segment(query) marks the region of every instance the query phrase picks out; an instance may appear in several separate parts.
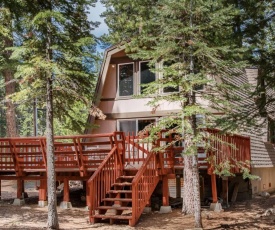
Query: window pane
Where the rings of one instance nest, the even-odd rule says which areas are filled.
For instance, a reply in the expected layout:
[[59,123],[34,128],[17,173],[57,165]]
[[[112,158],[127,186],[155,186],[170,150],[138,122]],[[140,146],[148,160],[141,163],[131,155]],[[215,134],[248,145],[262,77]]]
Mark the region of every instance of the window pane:
[[177,92],[179,91],[179,87],[178,86],[176,87],[165,87],[163,90],[164,93]]
[[[163,90],[164,93],[178,92],[179,91],[179,87],[178,86],[174,87],[170,87],[171,86],[167,87],[164,87]],[[162,64],[167,67],[171,67],[172,64],[174,64],[174,61],[166,61]],[[175,77],[167,75],[163,77],[166,79],[166,82],[170,82],[174,80],[172,79]]]
[[146,126],[155,122],[155,120],[153,119],[149,119],[151,120],[138,120],[138,131],[139,131],[143,130]]
[[119,96],[128,96],[133,95],[133,64],[126,64],[122,65],[119,65]]
[[[148,64],[148,62],[141,62],[140,65],[140,84],[147,84],[151,82],[155,81],[155,75],[154,73],[150,71]],[[146,88],[143,86],[141,86],[140,90],[141,94],[144,90]]]
[[119,121],[119,131],[125,132],[127,135],[130,131],[130,135],[133,131],[135,135],[136,133],[136,120],[122,120],[124,121]]

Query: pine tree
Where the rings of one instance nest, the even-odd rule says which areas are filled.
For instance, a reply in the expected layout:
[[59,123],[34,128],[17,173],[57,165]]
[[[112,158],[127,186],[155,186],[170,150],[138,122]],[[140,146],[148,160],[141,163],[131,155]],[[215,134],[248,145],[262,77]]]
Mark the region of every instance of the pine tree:
[[18,67],[15,76],[20,85],[20,90],[13,99],[19,103],[25,100],[32,101],[36,98],[46,106],[47,171],[48,197],[48,229],[59,229],[56,205],[54,155],[53,139],[54,135],[53,119],[54,115],[63,118],[72,111],[76,101],[80,103],[87,104],[91,101],[91,88],[95,83],[95,75],[93,71],[90,67],[97,59],[95,52],[96,39],[91,33],[92,29],[98,24],[87,21],[87,10],[89,6],[94,6],[94,0],[79,0],[75,1],[67,0],[56,1],[50,0],[45,1],[24,1],[23,7],[24,13],[20,19],[20,26],[24,29],[20,35],[20,45],[14,48],[11,58],[18,61]]
[[0,3],[0,19],[1,23],[0,30],[0,40],[1,38],[0,47],[1,51],[0,56],[0,68],[1,74],[5,81],[4,86],[5,84],[5,100],[6,121],[7,137],[13,137],[18,136],[18,133],[16,123],[15,106],[10,97],[15,92],[16,84],[14,80],[14,71],[12,63],[9,59],[11,54],[11,52],[6,48],[13,47],[13,27],[12,23],[16,9],[18,10],[18,5],[7,2],[2,2],[4,3]]
[[258,1],[254,0],[245,1],[243,0],[229,0],[226,4],[233,4],[236,9],[240,10],[240,14],[234,18],[234,38],[239,47],[246,47],[246,53],[242,58],[246,60],[252,68],[253,67],[258,68],[258,80],[257,85],[251,92],[251,97],[254,98],[258,108],[258,112],[246,109],[247,105],[244,104],[244,108],[240,112],[242,114],[240,122],[248,117],[263,117],[267,118],[267,122],[274,128],[274,116],[273,109],[269,109],[268,107],[273,104],[274,98],[267,95],[267,91],[274,90],[275,88],[274,82],[275,64],[275,51],[274,53],[275,35],[274,29],[275,21],[275,14],[274,9],[275,5],[275,1],[271,0]]
[[[149,83],[143,95],[155,95],[150,104],[156,108],[163,101],[177,102],[181,104],[182,111],[165,118],[159,123],[160,127],[173,127],[173,131],[181,134],[185,150],[182,154],[184,158],[184,186],[183,213],[195,213],[195,227],[201,227],[199,183],[197,153],[197,146],[202,143],[206,135],[200,128],[215,125],[215,117],[200,103],[204,100],[209,102],[209,107],[219,107],[220,111],[226,112],[232,105],[216,95],[221,94],[221,89],[228,94],[232,88],[225,83],[219,83],[216,78],[227,78],[233,73],[228,70],[242,67],[244,63],[239,60],[243,50],[237,48],[232,38],[232,30],[234,19],[239,12],[231,5],[226,6],[226,1],[198,0],[172,0],[121,2],[110,0],[103,0],[107,7],[105,15],[107,24],[110,28],[110,40],[115,43],[126,45],[126,51],[130,52],[130,56],[135,59],[150,60],[152,71],[158,72],[163,76],[154,83]],[[198,125],[196,115],[203,115],[206,119],[203,125]],[[170,89],[171,94],[159,94],[159,89]],[[162,63],[162,68],[155,68],[157,63]],[[203,84],[207,90],[198,90]]]

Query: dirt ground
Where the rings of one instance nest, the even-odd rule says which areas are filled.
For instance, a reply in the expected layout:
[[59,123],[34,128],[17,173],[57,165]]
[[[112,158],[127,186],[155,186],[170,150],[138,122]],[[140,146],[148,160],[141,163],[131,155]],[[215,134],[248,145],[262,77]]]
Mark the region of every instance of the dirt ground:
[[[193,216],[182,216],[180,208],[173,209],[172,213],[166,214],[161,214],[156,211],[149,214],[143,214],[135,228],[130,227],[125,224],[115,225],[110,225],[106,223],[101,223],[92,225],[88,223],[88,213],[85,207],[85,202],[80,200],[80,190],[74,187],[71,193],[71,201],[74,208],[67,210],[61,210],[58,206],[60,229],[80,229],[114,230],[116,229],[125,230],[136,229],[140,230],[145,229],[151,230],[166,229],[181,230],[194,228]],[[258,196],[246,202],[238,202],[223,211],[219,213],[215,213],[204,207],[202,212],[203,224],[203,228],[208,230],[221,229],[275,229],[275,215],[262,216],[266,209],[275,207],[275,193],[268,198]],[[47,218],[47,207],[41,208],[37,206],[38,200],[38,191],[35,189],[36,185],[33,181],[26,183],[26,191],[29,197],[25,199],[26,204],[22,206],[14,206],[12,205],[16,192],[16,185],[14,181],[2,181],[1,191],[0,212],[0,229],[26,229],[30,230],[45,229]],[[57,202],[60,202],[62,198],[60,195]]]

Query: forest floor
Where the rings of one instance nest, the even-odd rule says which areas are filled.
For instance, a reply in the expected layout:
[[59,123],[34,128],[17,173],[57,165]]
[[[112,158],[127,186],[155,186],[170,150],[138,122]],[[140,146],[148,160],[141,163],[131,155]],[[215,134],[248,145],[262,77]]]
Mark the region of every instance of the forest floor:
[[[117,229],[124,230],[144,229],[148,230],[169,229],[178,230],[189,229],[193,229],[194,225],[194,220],[193,216],[185,216],[181,214],[181,208],[174,208],[172,212],[167,214],[161,214],[156,211],[149,214],[143,214],[135,227],[130,227],[126,224],[114,225],[110,225],[106,223],[99,223],[92,225],[88,223],[88,212],[85,206],[85,202],[80,200],[80,190],[74,185],[70,195],[73,209],[61,210],[58,206],[58,215],[60,228],[65,230],[74,229],[78,230],[82,229],[113,230]],[[230,207],[219,213],[212,212],[207,208],[202,208],[203,229],[213,230],[216,229],[252,229],[275,229],[275,215],[262,216],[267,209],[275,207],[275,193],[268,198],[257,196],[251,200],[243,202],[237,202]],[[42,208],[38,206],[38,193],[34,182],[26,182],[25,189],[29,197],[25,199],[25,205],[21,206],[16,206],[12,205],[13,199],[16,195],[16,181],[2,181],[1,189],[0,214],[0,229],[26,229],[30,230],[45,229],[47,220],[47,207]],[[57,202],[60,202],[62,198],[60,195]]]

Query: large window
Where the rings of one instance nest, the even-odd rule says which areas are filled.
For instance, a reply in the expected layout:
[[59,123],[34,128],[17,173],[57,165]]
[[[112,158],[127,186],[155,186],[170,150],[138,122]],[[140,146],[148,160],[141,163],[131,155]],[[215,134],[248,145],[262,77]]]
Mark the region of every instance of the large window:
[[[168,93],[179,92],[179,86],[168,86],[163,88],[163,93]],[[173,76],[168,74],[169,73],[165,73],[163,76],[165,82],[171,82],[175,80]],[[163,63],[163,66],[166,67],[170,68],[171,66],[174,62],[172,61],[167,61]]]
[[156,122],[156,120],[154,119],[130,119],[128,120],[118,120],[118,130],[121,131],[125,132],[126,134],[129,133],[131,134],[132,132],[134,135],[136,134],[140,131],[142,130],[148,125]]
[[129,63],[127,64],[120,64],[118,70],[118,78],[119,96],[130,96],[134,94],[134,67],[133,63]]
[[[138,66],[133,63],[118,64],[118,96],[121,97],[125,96],[125,97],[134,95],[134,94],[138,93],[142,94],[144,91],[146,86],[144,85],[150,83],[156,80],[156,77],[154,73],[150,71],[150,69],[148,65],[148,61],[142,61],[136,64],[139,64],[139,74],[135,74],[136,71],[137,73],[137,68],[134,68]],[[137,79],[134,79],[136,75]]]
[[140,92],[142,94],[146,86],[142,85],[143,84],[147,84],[155,81],[156,79],[156,78],[154,73],[150,71],[149,67],[148,62],[140,62]]

